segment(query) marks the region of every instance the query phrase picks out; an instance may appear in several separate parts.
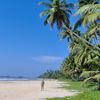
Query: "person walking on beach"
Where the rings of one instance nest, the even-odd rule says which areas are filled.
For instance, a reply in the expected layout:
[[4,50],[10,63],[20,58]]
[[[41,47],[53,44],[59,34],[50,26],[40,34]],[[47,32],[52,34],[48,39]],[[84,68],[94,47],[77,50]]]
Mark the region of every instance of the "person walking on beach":
[[45,90],[44,89],[44,84],[45,86],[44,78],[41,83],[41,91]]

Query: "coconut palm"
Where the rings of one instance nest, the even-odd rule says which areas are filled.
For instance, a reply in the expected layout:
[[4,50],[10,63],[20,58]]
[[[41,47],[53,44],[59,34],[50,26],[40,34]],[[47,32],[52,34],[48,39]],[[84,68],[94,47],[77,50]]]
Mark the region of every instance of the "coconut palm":
[[[70,42],[75,39],[76,39],[76,36],[72,34],[71,34],[70,30],[72,29],[69,30],[68,28],[64,27],[62,29],[61,27],[60,35],[62,39],[63,39],[67,38],[68,42]],[[71,30],[77,34],[75,35],[79,35],[80,36],[81,35],[80,31],[76,30]]]
[[46,15],[46,18],[44,22],[45,26],[46,24],[50,24],[51,28],[53,28],[54,23],[56,23],[59,30],[60,29],[61,29],[63,25],[63,24],[67,24],[66,25],[68,28],[70,24],[69,17],[69,16],[71,13],[70,7],[71,9],[73,6],[73,4],[72,3],[68,4],[66,4],[66,0],[49,0],[49,2],[41,2],[39,3],[47,7],[47,10],[44,11],[39,15],[42,16]]
[[100,4],[88,4],[90,5],[85,5],[80,8],[75,14],[76,15],[80,15],[80,17],[78,21],[76,23],[74,27],[75,30],[78,26],[79,26],[83,25],[84,27],[87,26],[86,37],[87,41],[90,37],[92,42],[94,38],[97,43],[98,41],[98,40],[100,37]]
[[96,46],[94,46],[94,45],[90,43],[86,40],[78,35],[70,29],[69,16],[69,15],[71,12],[72,11],[68,8],[73,6],[71,5],[73,4],[66,4],[66,0],[50,0],[50,2],[48,3],[43,3],[45,2],[39,3],[45,5],[47,7],[47,11],[46,9],[45,11],[41,13],[41,16],[46,15],[47,16],[45,22],[44,20],[44,24],[50,24],[51,28],[53,28],[54,23],[56,23],[59,30],[60,29],[61,29],[64,24],[66,27],[66,29],[70,34],[72,37],[73,35],[82,41],[83,41],[87,44],[93,47],[94,48],[98,49],[99,51],[100,49],[100,48]]
[[[78,4],[78,8],[80,8],[86,5],[93,4],[98,4],[99,2],[99,0],[77,0],[79,1]],[[82,25],[82,23],[84,19],[85,15],[82,15],[77,21],[75,24],[74,29],[75,27],[75,29],[81,25]]]
[[91,24],[88,28],[86,32],[86,36],[85,34],[86,39],[91,41],[95,40],[95,44],[96,44],[100,43],[99,39],[100,37],[100,24],[98,23],[94,23],[96,24]]
[[95,4],[99,3],[99,0],[77,0],[79,1],[78,4],[79,8],[85,5],[91,4]]
[[88,4],[90,5],[86,5],[80,8],[75,14],[76,15],[81,15],[80,19],[84,19],[82,20],[81,20],[80,24],[83,24],[81,25],[86,26],[89,22],[89,24],[93,23],[92,24],[97,22],[100,21],[100,4]]
[[66,77],[71,77],[71,79],[73,74],[74,79],[80,80],[78,79],[80,79],[79,77],[83,70],[91,71],[89,70],[95,71],[99,70],[100,72],[100,51],[93,49],[92,49],[84,43],[85,42],[79,41],[76,37],[76,41],[74,43],[74,41],[72,42],[71,40],[70,47],[70,56],[64,60],[64,62],[62,64],[61,69],[64,74]]
[[72,74],[76,67],[76,65],[75,65],[73,56],[69,55],[69,57],[68,57],[62,62],[61,67],[60,69],[64,76],[68,78],[73,78]]
[[[93,3],[92,1],[91,3],[85,4],[83,2],[83,6],[79,8],[77,12],[76,11],[75,15],[81,15],[81,16],[77,21],[75,24],[74,29],[75,29],[80,26],[83,25],[84,26],[89,22],[93,22],[99,19],[100,19],[99,17],[100,11],[100,4],[96,4],[95,2]],[[85,3],[85,0],[84,1]]]
[[87,70],[98,69],[100,66],[100,52],[94,49],[92,49],[88,46],[82,43],[80,44],[76,44],[74,48],[71,53],[72,53],[74,57],[75,63],[84,68]]

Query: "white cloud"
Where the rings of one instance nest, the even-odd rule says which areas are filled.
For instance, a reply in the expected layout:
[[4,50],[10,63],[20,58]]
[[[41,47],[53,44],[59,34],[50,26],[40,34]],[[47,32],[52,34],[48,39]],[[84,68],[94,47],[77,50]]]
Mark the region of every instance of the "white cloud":
[[36,57],[32,57],[33,61],[39,62],[42,63],[50,63],[59,62],[63,61],[63,58],[62,57],[54,56],[38,56]]

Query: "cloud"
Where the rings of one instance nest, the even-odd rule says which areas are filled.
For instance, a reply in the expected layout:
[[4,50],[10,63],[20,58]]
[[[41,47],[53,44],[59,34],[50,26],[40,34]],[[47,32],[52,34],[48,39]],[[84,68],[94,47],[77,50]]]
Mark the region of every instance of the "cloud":
[[63,58],[62,57],[54,56],[39,56],[35,57],[32,57],[33,61],[41,63],[50,63],[59,62],[63,61]]

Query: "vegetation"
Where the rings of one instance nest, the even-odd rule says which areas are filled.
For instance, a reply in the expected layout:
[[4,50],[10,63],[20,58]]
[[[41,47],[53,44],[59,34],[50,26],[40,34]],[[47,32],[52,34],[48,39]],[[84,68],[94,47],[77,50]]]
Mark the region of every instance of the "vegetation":
[[69,19],[69,15],[72,13],[70,9],[68,8],[73,8],[73,4],[72,3],[68,4],[67,5],[65,0],[60,1],[62,0],[49,0],[49,2],[42,2],[38,3],[41,4],[47,7],[47,10],[44,11],[39,15],[42,16],[46,15],[46,18],[44,22],[44,25],[49,24],[50,24],[51,28],[53,28],[54,23],[56,23],[59,30],[60,29],[61,29],[63,25],[63,24],[67,24],[66,25],[68,28],[70,23]]
[[[80,91],[81,93],[77,94],[76,96],[72,96],[72,97],[64,97],[64,98],[52,98],[52,99],[50,99],[48,98],[47,100],[99,100],[100,99],[100,92],[99,91],[94,90],[94,88],[89,87],[87,88],[87,86],[81,86],[82,85],[82,82],[79,81],[72,81],[72,80],[62,80],[63,81],[67,82],[67,84],[70,84],[70,86],[67,85],[66,84],[64,88],[69,89],[69,90],[73,90],[74,89],[74,90],[77,90]],[[60,80],[61,81],[61,80]]]
[[59,70],[53,71],[54,70],[49,70],[47,71],[38,77],[38,78],[42,78],[53,79],[59,79],[63,77],[64,76]]
[[[43,12],[42,11],[41,16],[46,15],[46,19],[44,22],[45,26],[46,24],[50,24],[51,28],[53,28],[53,25],[56,23],[58,30],[59,28],[61,38],[64,39],[66,38],[68,43],[69,43],[69,51],[70,51],[69,55],[62,63],[61,68],[60,66],[60,71],[64,77],[77,81],[83,81],[83,85],[84,83],[86,85],[88,82],[88,86],[94,87],[95,85],[97,90],[100,90],[100,4],[99,0],[78,0],[77,4],[67,3],[67,0],[50,0],[47,2],[43,2],[39,3],[42,4],[48,8]],[[92,96],[93,92],[94,91],[92,91],[88,93],[81,94],[77,96],[76,95],[76,99],[72,97],[72,99],[70,100],[79,100],[81,99],[77,99],[81,96],[83,96],[83,99],[81,100],[86,100],[85,98],[86,96],[87,100],[99,100],[100,98],[100,97],[97,96],[97,97],[98,98]],[[77,15],[79,16],[77,21],[76,21],[74,25],[71,24],[70,21],[71,20],[70,17],[72,15],[76,16]],[[72,13],[73,8],[76,8],[76,12],[74,13]],[[84,28],[84,31],[82,31],[82,28]],[[87,94],[89,94],[90,93],[89,97]],[[61,99],[64,100],[68,100],[66,99]],[[73,25],[75,27],[72,27]],[[93,97],[93,99],[89,99],[92,98]],[[98,92],[97,93],[98,95]]]
[[60,98],[47,99],[48,100],[99,100],[100,98],[100,94],[97,90],[96,92],[90,91],[92,92],[85,92],[73,97],[67,97],[61,98],[59,99]]

